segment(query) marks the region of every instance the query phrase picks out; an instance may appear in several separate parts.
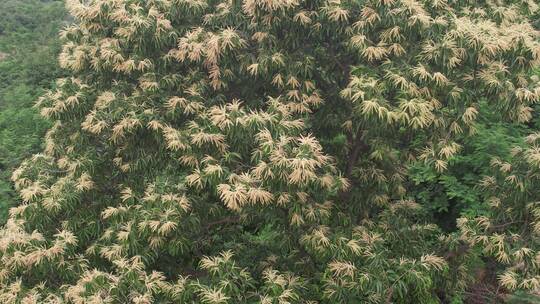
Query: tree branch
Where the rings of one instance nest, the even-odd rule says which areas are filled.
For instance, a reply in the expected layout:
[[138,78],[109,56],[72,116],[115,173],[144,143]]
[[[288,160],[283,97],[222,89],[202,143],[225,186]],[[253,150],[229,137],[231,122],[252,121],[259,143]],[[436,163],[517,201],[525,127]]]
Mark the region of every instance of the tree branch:
[[352,172],[356,164],[361,153],[367,152],[370,148],[368,144],[364,142],[363,138],[364,132],[361,128],[357,132],[355,137],[349,136],[349,142],[351,146],[347,160],[347,164],[345,170],[345,177],[349,178],[352,176]]
[[223,219],[212,222],[209,222],[209,223],[205,225],[204,230],[208,230],[214,226],[220,225],[224,224],[235,223],[239,222],[240,218],[240,216],[232,216],[224,218]]

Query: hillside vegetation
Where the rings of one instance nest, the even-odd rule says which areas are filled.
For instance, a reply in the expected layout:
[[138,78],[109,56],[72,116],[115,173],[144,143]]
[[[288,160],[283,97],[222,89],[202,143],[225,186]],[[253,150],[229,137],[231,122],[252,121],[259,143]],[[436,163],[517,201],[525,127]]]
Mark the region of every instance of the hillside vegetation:
[[67,15],[62,1],[16,0],[2,0],[0,4],[0,223],[5,223],[8,207],[14,205],[19,201],[10,180],[12,171],[20,164],[22,160],[40,151],[42,140],[46,130],[50,125],[39,115],[39,111],[33,108],[34,103],[43,92],[54,84],[54,80],[61,75],[57,62],[57,58],[61,44],[58,38],[58,32]]

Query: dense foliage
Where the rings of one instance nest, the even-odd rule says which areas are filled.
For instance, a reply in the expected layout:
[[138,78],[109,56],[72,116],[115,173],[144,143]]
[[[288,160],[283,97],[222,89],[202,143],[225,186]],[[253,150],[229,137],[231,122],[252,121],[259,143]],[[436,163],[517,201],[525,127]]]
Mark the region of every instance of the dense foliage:
[[57,34],[64,19],[65,13],[63,1],[15,0],[0,1],[0,224],[4,224],[7,218],[8,206],[12,206],[18,201],[17,196],[10,182],[11,172],[26,158],[39,151],[43,136],[49,126],[44,119],[39,116],[39,111],[32,108],[35,100],[43,93],[43,89],[48,89],[61,74],[57,66],[57,56],[61,45],[57,38]]
[[431,1],[397,0],[335,1],[256,0],[234,1],[170,0],[68,0],[68,8],[77,21],[60,33],[65,42],[58,62],[70,73],[39,99],[40,114],[51,121],[43,152],[26,160],[11,177],[23,203],[11,209],[8,222],[0,232],[0,302],[13,303],[409,303],[524,301],[540,294],[540,134],[534,132],[534,108],[540,97],[540,81],[533,72],[540,62],[540,34],[530,20],[539,13],[535,1]]

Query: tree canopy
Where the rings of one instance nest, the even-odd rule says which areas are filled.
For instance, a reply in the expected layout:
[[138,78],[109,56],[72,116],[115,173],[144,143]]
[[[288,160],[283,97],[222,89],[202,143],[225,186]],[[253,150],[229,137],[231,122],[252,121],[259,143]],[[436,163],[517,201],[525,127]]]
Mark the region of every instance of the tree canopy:
[[534,105],[540,98],[540,80],[533,72],[540,62],[540,33],[529,20],[539,11],[535,1],[279,0],[213,1],[195,0],[67,0],[67,5],[76,22],[60,32],[64,43],[58,62],[69,73],[37,101],[42,115],[53,123],[45,138],[45,149],[24,162],[11,176],[23,202],[10,210],[10,218],[0,234],[0,300],[9,303],[431,303],[464,301],[464,291],[483,276],[499,289],[540,294],[540,146],[540,133],[530,133],[522,140],[506,141],[511,149],[492,152],[476,163],[479,167],[467,185],[477,185],[475,212],[460,210],[449,229],[433,219],[429,204],[431,199],[418,184],[436,176],[455,189],[460,177],[449,173],[463,155],[486,147],[476,135],[487,134],[486,123],[524,127],[534,121]]

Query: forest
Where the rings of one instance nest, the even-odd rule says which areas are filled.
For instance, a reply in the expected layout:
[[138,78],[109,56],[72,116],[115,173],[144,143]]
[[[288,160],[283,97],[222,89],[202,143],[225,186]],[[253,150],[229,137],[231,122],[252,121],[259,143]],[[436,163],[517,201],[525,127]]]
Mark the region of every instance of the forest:
[[0,303],[181,303],[192,304],[463,303],[540,303],[540,2],[533,0],[69,0],[0,0]]

